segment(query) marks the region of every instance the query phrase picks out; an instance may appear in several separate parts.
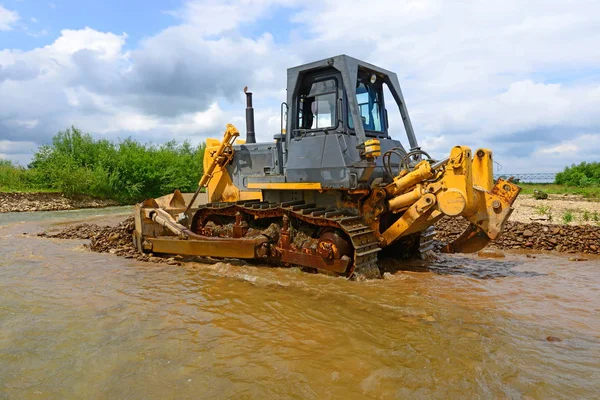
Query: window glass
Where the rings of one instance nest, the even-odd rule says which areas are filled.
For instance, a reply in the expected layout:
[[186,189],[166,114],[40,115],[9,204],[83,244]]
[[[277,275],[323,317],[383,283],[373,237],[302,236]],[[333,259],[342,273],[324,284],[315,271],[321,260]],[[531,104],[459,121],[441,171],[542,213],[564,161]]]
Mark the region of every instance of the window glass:
[[[372,131],[384,132],[381,104],[381,88],[376,87],[370,83],[360,82],[356,90],[356,98],[358,105],[360,114],[364,129]],[[354,129],[354,123],[349,110],[348,120],[349,122],[349,128]]]
[[336,110],[336,104],[337,98],[336,91],[337,85],[334,79],[324,81],[314,82],[305,95],[301,94],[299,108],[299,127],[305,129],[321,129],[334,127],[337,125]]

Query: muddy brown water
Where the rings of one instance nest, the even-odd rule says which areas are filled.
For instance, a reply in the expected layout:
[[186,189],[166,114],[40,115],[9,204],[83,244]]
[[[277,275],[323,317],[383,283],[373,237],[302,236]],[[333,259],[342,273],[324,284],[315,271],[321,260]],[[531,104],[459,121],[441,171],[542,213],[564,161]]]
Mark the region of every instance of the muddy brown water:
[[101,210],[0,215],[0,399],[81,399],[284,398],[314,399],[411,398],[595,398],[600,390],[600,261],[571,262],[565,257],[541,253],[530,259],[524,254],[508,253],[505,259],[491,260],[462,256],[447,256],[427,265],[414,265],[384,280],[361,282],[304,273],[297,270],[225,264],[172,266],[137,262],[110,255],[87,252],[82,246],[85,241],[36,238],[35,234],[56,224],[85,220],[97,223],[120,220],[129,210],[115,208],[100,218]]

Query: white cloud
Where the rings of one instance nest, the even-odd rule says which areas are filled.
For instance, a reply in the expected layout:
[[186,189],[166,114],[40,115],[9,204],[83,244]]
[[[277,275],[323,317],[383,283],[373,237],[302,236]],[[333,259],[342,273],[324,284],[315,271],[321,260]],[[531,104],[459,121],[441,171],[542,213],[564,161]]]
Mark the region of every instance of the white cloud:
[[98,57],[102,59],[113,59],[122,55],[121,50],[127,38],[127,34],[116,35],[112,33],[106,33],[97,31],[88,27],[81,30],[70,30],[66,29],[61,31],[61,35],[52,45],[45,47],[54,52],[65,55],[71,55],[82,50],[90,50],[98,52]]
[[572,143],[563,143],[554,146],[542,148],[538,150],[539,153],[544,154],[552,154],[569,155],[573,155],[579,150],[578,146]]
[[187,1],[182,8],[171,13],[182,20],[187,24],[192,25],[201,30],[203,35],[213,35],[239,28],[241,24],[252,22],[268,13],[275,6],[288,6],[300,2],[297,0],[207,0],[203,1]]
[[[397,72],[421,148],[441,158],[456,144],[493,148],[497,160],[505,166],[556,169],[573,162],[600,156],[582,141],[600,139],[600,78],[596,73],[600,66],[600,33],[600,3],[590,2],[528,1],[506,0],[501,2],[422,0],[387,1],[329,0],[209,0],[189,1],[173,13],[178,24],[148,36],[139,43],[128,43],[126,33],[99,32],[91,27],[79,30],[64,29],[52,44],[28,51],[0,50],[0,139],[46,141],[58,130],[74,124],[84,130],[113,137],[135,135],[140,140],[201,139],[209,135],[220,135],[228,121],[244,129],[242,88],[247,84],[254,93],[258,138],[269,141],[279,129],[279,103],[285,99],[286,68],[343,52]],[[405,142],[401,120],[387,99],[393,136]],[[19,125],[14,121],[38,121],[34,126]],[[278,26],[263,25],[265,20]]]
[[12,11],[7,9],[0,5],[0,31],[8,31],[13,29],[15,24],[19,21],[20,17],[16,11]]

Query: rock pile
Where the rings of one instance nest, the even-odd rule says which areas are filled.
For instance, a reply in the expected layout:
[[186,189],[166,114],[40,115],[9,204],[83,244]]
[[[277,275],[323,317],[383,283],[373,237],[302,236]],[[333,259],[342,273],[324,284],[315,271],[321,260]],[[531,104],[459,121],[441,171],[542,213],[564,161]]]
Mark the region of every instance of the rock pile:
[[[505,230],[500,238],[493,242],[489,246],[501,249],[550,250],[568,253],[600,254],[600,227],[589,225],[580,225],[576,226],[543,224],[535,222],[527,223],[508,221],[505,226]],[[446,243],[455,239],[468,226],[468,222],[463,219],[444,218],[436,224],[436,238],[442,242]]]
[[115,226],[99,226],[95,224],[81,224],[69,227],[57,233],[50,234],[44,233],[39,234],[39,236],[65,239],[90,239],[90,243],[87,247],[96,252],[115,254],[127,258],[134,258],[140,261],[146,261],[160,263],[166,263],[170,265],[179,265],[181,262],[173,258],[168,258],[156,257],[152,254],[141,254],[133,247],[132,234],[134,230],[134,218],[130,217]]
[[79,224],[65,229],[57,233],[49,234],[45,232],[39,234],[38,236],[55,238],[66,239],[89,239],[93,238],[95,234],[106,227],[101,227],[95,224]]
[[118,205],[116,201],[95,199],[88,196],[79,196],[72,198],[66,197],[60,193],[10,193],[0,192],[0,213],[7,212],[44,211],[51,211],[75,209],[86,208],[97,208]]

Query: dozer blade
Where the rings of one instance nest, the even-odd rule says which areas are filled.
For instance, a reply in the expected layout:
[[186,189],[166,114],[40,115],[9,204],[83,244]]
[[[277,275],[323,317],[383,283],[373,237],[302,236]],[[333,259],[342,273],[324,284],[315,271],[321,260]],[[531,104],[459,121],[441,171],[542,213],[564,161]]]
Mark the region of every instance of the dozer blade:
[[442,248],[441,251],[445,253],[474,253],[484,248],[491,240],[485,232],[473,224],[470,224],[464,232],[456,239]]

